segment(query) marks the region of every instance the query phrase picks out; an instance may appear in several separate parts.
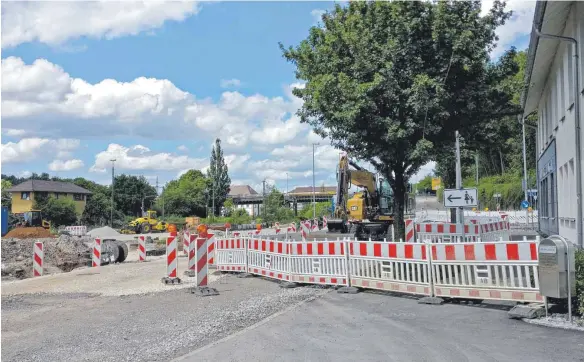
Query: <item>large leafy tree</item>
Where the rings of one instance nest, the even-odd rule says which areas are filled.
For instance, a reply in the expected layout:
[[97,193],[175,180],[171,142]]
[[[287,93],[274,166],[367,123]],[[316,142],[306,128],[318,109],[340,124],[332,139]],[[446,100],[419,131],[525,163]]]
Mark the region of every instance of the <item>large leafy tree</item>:
[[209,184],[207,177],[200,170],[190,170],[185,173],[177,180],[173,180],[168,183],[164,189],[161,196],[156,203],[156,209],[161,211],[163,203],[165,210],[170,210],[174,214],[182,216],[206,216],[205,206],[208,199],[207,191]]
[[6,179],[2,179],[1,182],[1,203],[2,207],[7,207],[5,208],[11,209],[11,203],[12,201],[10,193],[6,191],[12,187],[12,183],[8,180]]
[[62,198],[48,197],[42,211],[43,213],[43,218],[44,218],[51,222],[52,226],[57,227],[64,225],[66,226],[71,225],[75,225],[77,222],[77,216],[74,201],[66,198]]
[[397,233],[403,238],[404,230],[403,217],[408,180],[426,162],[437,159],[442,152],[451,152],[454,140],[454,131],[459,130],[468,140],[480,142],[480,128],[485,120],[498,118],[518,112],[501,86],[501,81],[516,71],[513,49],[503,55],[497,63],[490,63],[489,54],[496,42],[495,30],[511,15],[504,10],[504,3],[495,0],[492,10],[485,16],[480,16],[481,2],[434,2],[351,2],[346,8],[338,5],[330,12],[323,15],[322,26],[312,27],[308,37],[295,47],[285,48],[280,44],[284,57],[296,66],[296,77],[306,82],[304,88],[296,88],[293,92],[305,102],[298,113],[302,121],[311,125],[317,134],[330,139],[333,145],[355,157],[369,161],[388,181],[395,194],[394,207]]
[[214,215],[218,214],[229,193],[231,180],[228,174],[228,168],[224,158],[220,139],[217,138],[213,147],[208,172],[208,177],[211,183],[211,189],[209,190],[212,201],[214,196],[214,204],[215,206]]
[[114,192],[114,207],[125,215],[137,216],[141,216],[142,202],[144,199],[144,208],[146,209],[150,208],[154,201],[157,194],[155,187],[149,184],[144,176],[135,176],[122,174],[115,177]]

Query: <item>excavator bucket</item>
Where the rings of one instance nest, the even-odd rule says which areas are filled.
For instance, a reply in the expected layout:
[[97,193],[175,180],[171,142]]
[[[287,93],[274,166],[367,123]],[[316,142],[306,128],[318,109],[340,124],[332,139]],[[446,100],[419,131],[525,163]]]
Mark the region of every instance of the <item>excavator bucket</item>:
[[347,233],[348,231],[348,227],[347,222],[342,219],[328,219],[327,222],[328,231],[330,232],[334,232]]

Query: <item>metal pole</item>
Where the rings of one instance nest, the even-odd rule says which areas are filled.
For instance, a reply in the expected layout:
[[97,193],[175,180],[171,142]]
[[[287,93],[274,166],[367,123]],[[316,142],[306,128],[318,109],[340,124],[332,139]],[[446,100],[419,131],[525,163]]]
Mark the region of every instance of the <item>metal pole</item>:
[[286,194],[288,194],[288,172],[286,172]]
[[313,148],[313,170],[312,174],[313,178],[312,192],[313,196],[313,219],[316,218],[316,207],[315,188],[315,146],[320,144],[318,143],[314,143],[312,144]]
[[475,155],[475,164],[476,172],[475,181],[477,188],[479,184],[479,157],[478,150]]
[[112,176],[111,195],[111,201],[110,220],[110,227],[114,228],[113,227],[113,219],[114,199],[114,185],[115,181],[114,174],[114,166],[116,159],[110,159],[110,160],[112,163]]
[[[460,154],[460,135],[457,130],[455,133],[456,142],[455,140],[456,150],[456,188],[460,190],[462,187],[461,165]],[[457,211],[457,223],[464,225],[464,215],[463,208],[459,207]],[[464,238],[464,226],[463,229],[463,240]]]

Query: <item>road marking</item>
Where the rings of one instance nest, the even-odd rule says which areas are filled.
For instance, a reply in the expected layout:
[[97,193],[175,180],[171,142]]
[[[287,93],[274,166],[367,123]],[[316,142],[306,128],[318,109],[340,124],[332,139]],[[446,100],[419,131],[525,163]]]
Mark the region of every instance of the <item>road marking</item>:
[[249,331],[261,326],[267,323],[275,318],[288,312],[310,301],[314,300],[319,297],[311,297],[290,306],[282,310],[271,315],[260,321],[237,332],[233,334],[227,336],[221,339],[199,348],[189,353],[171,360],[171,362],[188,360],[188,358],[195,357],[197,353],[199,353],[217,345],[230,340]]

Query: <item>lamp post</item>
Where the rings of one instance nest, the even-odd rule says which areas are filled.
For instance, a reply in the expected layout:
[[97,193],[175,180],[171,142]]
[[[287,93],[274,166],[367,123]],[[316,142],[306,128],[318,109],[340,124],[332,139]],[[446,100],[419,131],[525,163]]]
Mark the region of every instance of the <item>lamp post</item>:
[[113,219],[114,199],[114,185],[115,181],[114,174],[114,165],[116,161],[116,159],[110,159],[110,160],[112,163],[112,176],[111,195],[111,199],[110,218],[110,227],[114,228],[113,227]]
[[316,214],[315,187],[315,146],[319,145],[319,143],[312,143],[313,149],[313,168],[312,172],[313,180],[312,190],[313,198],[313,218],[316,218]]

